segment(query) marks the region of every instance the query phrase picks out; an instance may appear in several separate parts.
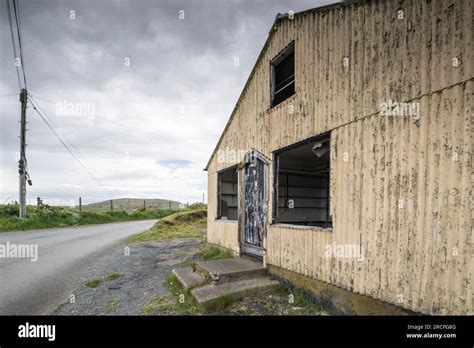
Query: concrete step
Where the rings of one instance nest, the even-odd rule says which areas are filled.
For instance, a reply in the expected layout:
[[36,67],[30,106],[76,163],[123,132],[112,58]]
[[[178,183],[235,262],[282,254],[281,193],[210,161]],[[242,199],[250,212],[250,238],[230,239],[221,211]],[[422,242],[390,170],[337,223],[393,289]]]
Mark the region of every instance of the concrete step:
[[222,283],[261,277],[267,275],[266,270],[263,266],[262,262],[259,262],[247,259],[239,258],[234,258],[228,259],[206,261],[199,261],[195,264],[200,271],[210,275],[210,278],[215,282]]
[[264,289],[278,284],[279,282],[268,277],[260,277],[220,283],[212,283],[191,289],[191,292],[199,304],[202,304],[213,300],[225,295],[230,295],[239,296],[249,290]]
[[186,267],[182,268],[173,269],[172,271],[184,288],[188,290],[203,284],[207,282],[205,275],[195,270],[191,267]]

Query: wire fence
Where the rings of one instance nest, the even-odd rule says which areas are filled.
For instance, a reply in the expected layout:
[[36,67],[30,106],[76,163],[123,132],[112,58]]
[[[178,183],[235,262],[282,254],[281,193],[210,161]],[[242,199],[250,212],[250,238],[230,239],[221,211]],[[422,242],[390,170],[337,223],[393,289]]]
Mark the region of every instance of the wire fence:
[[[131,211],[154,209],[184,209],[190,207],[192,204],[188,202],[184,203],[170,200],[158,199],[139,199],[127,198],[102,200],[81,197],[73,198],[63,198],[39,197],[31,198],[27,198],[27,205],[31,206],[46,205],[63,207],[81,211],[92,211],[96,212],[107,211]],[[10,196],[0,196],[0,204],[13,204],[18,202],[18,198]]]

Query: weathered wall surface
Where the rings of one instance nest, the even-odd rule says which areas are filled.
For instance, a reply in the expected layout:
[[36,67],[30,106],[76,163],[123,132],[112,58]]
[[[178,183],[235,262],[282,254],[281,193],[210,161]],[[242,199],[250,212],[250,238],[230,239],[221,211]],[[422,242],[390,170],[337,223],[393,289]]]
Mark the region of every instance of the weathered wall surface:
[[[314,12],[306,12],[280,22],[270,37],[243,91],[217,150],[245,150],[254,148],[270,158],[273,151],[321,133],[331,131],[331,207],[334,225],[332,230],[300,228],[276,225],[269,225],[266,242],[268,263],[309,276],[416,311],[444,314],[472,314],[473,250],[471,195],[473,92],[473,2],[468,0],[398,1],[364,1],[348,6],[335,6]],[[295,39],[296,94],[270,111],[269,61]],[[216,171],[236,164],[218,160],[214,155],[209,166],[209,242],[232,248],[238,246],[237,223],[214,222],[216,206]],[[421,115],[418,121],[410,117],[379,115],[380,105],[388,100],[419,103]],[[366,252],[364,261],[324,256],[324,247],[334,242],[341,244],[361,244]],[[458,67],[453,66],[454,56],[462,62]],[[347,68],[342,63],[343,57],[350,59]],[[398,19],[397,12],[401,8],[404,19]],[[270,170],[267,187],[271,188],[272,179]],[[272,194],[270,189],[268,203],[271,208]]]
[[219,245],[232,250],[240,251],[238,235],[238,225],[237,221],[216,220],[217,216],[217,172],[213,172],[209,171],[208,182],[208,219],[207,238],[208,242]]

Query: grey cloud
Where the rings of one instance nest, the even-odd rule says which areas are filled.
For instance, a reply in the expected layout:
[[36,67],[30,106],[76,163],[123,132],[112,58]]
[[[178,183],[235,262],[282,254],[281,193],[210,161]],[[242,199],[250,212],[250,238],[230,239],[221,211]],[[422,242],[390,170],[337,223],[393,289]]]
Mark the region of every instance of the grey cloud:
[[[207,189],[206,174],[202,170],[225,124],[265,40],[277,12],[298,11],[333,2],[329,0],[274,1],[200,0],[165,1],[161,0],[103,1],[81,0],[20,0],[25,59],[29,90],[57,127],[80,151],[83,160],[95,175],[108,185],[108,192],[98,187],[76,163],[29,107],[28,158],[30,171],[35,185],[29,189],[29,197],[40,195],[53,198],[70,199],[80,195],[86,199],[105,199],[111,196],[160,197],[185,201],[198,201]],[[18,97],[0,97],[0,171],[1,177],[0,198],[17,196],[17,171],[14,154],[18,151]],[[2,2],[0,20],[0,95],[18,92],[7,17]],[[44,101],[40,97],[53,101],[89,102],[95,105],[96,114],[92,119],[55,115],[55,104]],[[186,166],[171,168],[165,161],[184,160],[189,162]],[[69,19],[69,10],[76,10],[76,20]],[[240,67],[233,67],[233,57],[239,57]],[[185,20],[178,19],[179,10],[185,10]],[[123,66],[126,57],[130,58],[130,67]]]

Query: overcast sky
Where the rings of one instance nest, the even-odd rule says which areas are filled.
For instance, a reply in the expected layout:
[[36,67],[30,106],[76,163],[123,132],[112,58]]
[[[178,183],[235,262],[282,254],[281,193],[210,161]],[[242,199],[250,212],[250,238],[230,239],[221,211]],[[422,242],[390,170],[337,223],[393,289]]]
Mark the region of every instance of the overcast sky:
[[[80,166],[61,144],[29,105],[28,111],[27,154],[29,172],[34,185],[27,190],[32,204],[39,195],[49,204],[70,204],[82,195],[84,203],[119,197],[162,198],[187,202],[200,201],[207,190],[207,173],[203,171],[262,47],[277,13],[295,12],[335,2],[330,0],[281,0],[277,1],[197,0],[178,1],[148,0],[123,1],[61,0],[19,0],[26,75],[29,92],[57,129],[69,142],[73,150],[105,188],[98,185]],[[12,95],[19,92],[5,1],[0,3],[1,64],[0,69],[0,179],[0,203],[18,199],[19,109],[18,96]]]

